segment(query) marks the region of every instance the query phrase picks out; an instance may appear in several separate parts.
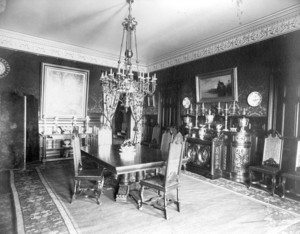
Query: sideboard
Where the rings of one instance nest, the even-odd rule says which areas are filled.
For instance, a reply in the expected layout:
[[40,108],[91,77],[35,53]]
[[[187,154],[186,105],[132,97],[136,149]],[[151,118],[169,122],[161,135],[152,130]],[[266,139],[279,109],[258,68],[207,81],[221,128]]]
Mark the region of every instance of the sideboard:
[[261,161],[263,145],[260,144],[261,141],[256,133],[240,132],[223,132],[218,136],[213,137],[215,138],[202,140],[199,138],[187,137],[187,144],[184,157],[186,162],[185,168],[189,171],[199,174],[212,179],[223,177],[239,182],[246,182],[248,179],[248,165],[258,164]]

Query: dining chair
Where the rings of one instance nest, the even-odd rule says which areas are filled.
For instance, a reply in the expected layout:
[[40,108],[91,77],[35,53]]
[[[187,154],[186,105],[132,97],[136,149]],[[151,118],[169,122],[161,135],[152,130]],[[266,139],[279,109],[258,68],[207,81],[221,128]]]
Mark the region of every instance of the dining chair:
[[[80,146],[80,140],[78,134],[76,132],[72,134],[73,159],[74,161],[74,187],[73,194],[71,199],[71,203],[76,199],[77,195],[81,195],[84,194],[85,196],[89,196],[89,192],[93,192],[96,199],[97,204],[99,205],[100,203],[100,198],[102,191],[104,182],[104,178],[103,174],[104,170],[103,168],[87,169],[84,166],[82,162]],[[89,186],[91,181],[97,182],[93,186]],[[85,186],[84,187],[82,183],[80,182],[83,182]]]
[[108,126],[105,125],[101,127],[100,128],[98,132],[98,145],[111,145],[112,143],[112,129]]
[[146,145],[152,148],[159,148],[160,143],[160,139],[161,129],[157,124],[155,127],[154,125],[152,132],[151,141],[149,142],[143,142],[140,144]]
[[171,135],[170,131],[166,130],[162,135],[161,143],[160,148],[160,150],[164,152],[168,152],[169,150],[170,143],[172,142],[172,133]]
[[[169,151],[170,143],[172,142],[173,138],[173,136],[169,130],[166,130],[162,135],[161,143],[160,148],[161,152],[165,152],[168,153]],[[164,167],[155,170],[155,173],[160,173],[164,174],[165,172],[165,166],[162,166]]]
[[[264,187],[270,187],[271,191],[271,195],[274,195],[277,182],[279,182],[280,178],[281,168],[282,156],[283,144],[283,140],[278,132],[271,130],[266,138],[265,137],[262,165],[249,166],[248,171],[249,169],[249,182],[248,189],[254,184],[258,184]],[[253,181],[254,174],[261,174],[261,180]],[[271,185],[267,182],[271,179]]]
[[178,143],[182,143],[184,140],[184,138],[182,134],[180,133],[182,132],[178,132],[173,138],[173,142]]
[[178,212],[180,212],[179,189],[180,185],[180,178],[182,158],[183,153],[185,144],[185,142],[180,143],[170,143],[170,146],[166,166],[165,175],[158,174],[154,176],[140,181],[140,191],[139,189],[140,200],[137,207],[141,210],[143,205],[143,199],[144,199],[143,195],[145,187],[154,189],[165,194],[163,195],[164,201],[163,207],[155,207],[163,211],[164,211],[164,216],[166,220],[168,218],[167,213],[168,200],[167,196],[169,192],[176,189],[177,193],[176,198],[173,202],[177,205]]

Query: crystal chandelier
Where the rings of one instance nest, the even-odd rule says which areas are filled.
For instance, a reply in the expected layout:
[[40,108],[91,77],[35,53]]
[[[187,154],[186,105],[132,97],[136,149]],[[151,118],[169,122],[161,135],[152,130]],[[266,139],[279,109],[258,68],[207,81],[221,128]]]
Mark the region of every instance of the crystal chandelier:
[[[130,106],[130,102],[131,102],[133,98],[142,96],[151,95],[155,92],[156,88],[156,81],[157,79],[155,73],[152,78],[149,75],[139,71],[139,64],[137,47],[136,32],[137,21],[132,16],[132,7],[133,0],[127,0],[129,7],[129,12],[128,17],[124,20],[122,24],[123,28],[123,33],[120,52],[118,63],[117,73],[113,73],[111,68],[109,74],[106,72],[101,74],[100,81],[103,88],[104,92],[115,92],[119,94],[120,100],[126,109]],[[136,56],[136,66],[137,70],[136,77],[133,72],[132,65],[133,52],[132,50],[133,38],[135,42]],[[125,40],[125,56],[123,64],[121,63],[124,40]]]

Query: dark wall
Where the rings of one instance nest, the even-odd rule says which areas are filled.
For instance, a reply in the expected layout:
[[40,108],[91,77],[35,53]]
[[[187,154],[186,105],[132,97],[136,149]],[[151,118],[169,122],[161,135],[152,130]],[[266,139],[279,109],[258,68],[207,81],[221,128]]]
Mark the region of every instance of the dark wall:
[[[22,127],[24,116],[23,112],[19,111],[20,118],[16,121],[11,117],[6,116],[15,116],[16,109],[12,107],[21,105],[19,100],[9,97],[18,97],[27,96],[28,105],[27,120],[27,129],[26,133],[27,139],[27,145],[26,149],[27,153],[26,161],[35,161],[39,159],[39,147],[38,120],[40,117],[40,97],[41,71],[42,63],[48,63],[65,66],[86,69],[90,71],[89,86],[88,111],[88,116],[98,116],[101,111],[100,104],[99,79],[101,71],[107,70],[107,68],[99,66],[71,61],[17,51],[0,48],[0,57],[4,59],[9,63],[10,71],[8,75],[0,80],[0,100],[1,107],[0,120],[0,126],[1,132],[0,137],[1,144],[0,169],[16,168],[20,168],[20,162],[24,161],[24,149],[19,141],[23,141],[24,132]],[[11,134],[11,128],[13,128],[15,133]],[[14,137],[18,133],[18,138]],[[18,128],[13,127],[18,125]]]
[[9,63],[11,70],[9,74],[4,78],[0,80],[0,92],[6,92],[10,91],[25,95],[33,95],[39,102],[40,96],[41,72],[42,63],[49,63],[64,66],[86,69],[90,71],[89,88],[88,114],[100,113],[100,108],[99,99],[100,95],[99,90],[99,80],[101,72],[107,70],[107,68],[100,66],[88,64],[45,56],[41,56],[33,54],[17,51],[9,50],[4,48],[0,48],[0,57],[5,59]]
[[[238,75],[238,91],[240,107],[247,109],[247,114],[254,116],[267,116],[269,82],[270,76],[276,76],[289,82],[292,82],[299,78],[300,38],[300,30],[292,33],[240,48],[222,53],[184,64],[162,70],[157,72],[158,81],[158,85],[163,91],[163,87],[168,87],[170,83],[178,83],[180,88],[178,95],[180,95],[180,100],[187,96],[191,98],[194,104],[196,99],[195,94],[195,75],[202,74],[229,68],[237,67]],[[247,103],[247,96],[252,91],[258,91],[262,94],[263,100],[259,107],[252,108]]]
[[[300,37],[300,30],[292,33],[226,52],[174,67],[169,68],[156,72],[158,77],[158,89],[162,90],[167,87],[172,83],[178,84],[173,87],[179,87],[179,91],[175,94],[179,96],[181,101],[183,97],[188,96],[195,102],[195,75],[230,68],[237,67],[238,71],[238,88],[240,107],[246,107],[249,114],[257,116],[266,116],[267,114],[269,77],[275,76],[279,79],[283,79],[287,82],[293,83],[295,79],[299,79]],[[40,95],[41,73],[41,66],[42,62],[60,65],[85,69],[90,70],[88,108],[88,116],[98,115],[101,111],[100,104],[99,79],[101,72],[108,69],[105,67],[60,59],[1,48],[0,49],[0,57],[4,59],[9,63],[11,70],[9,74],[0,80],[0,94],[5,93],[14,93],[20,96],[24,95],[31,96],[32,102],[38,104],[38,119],[40,116]],[[261,92],[263,98],[263,102],[259,107],[251,108],[247,105],[246,99],[248,94],[253,90]],[[37,128],[31,128],[33,132],[26,133],[29,136],[36,135]],[[3,121],[1,123],[0,129],[4,127]],[[29,140],[32,144],[36,141]]]

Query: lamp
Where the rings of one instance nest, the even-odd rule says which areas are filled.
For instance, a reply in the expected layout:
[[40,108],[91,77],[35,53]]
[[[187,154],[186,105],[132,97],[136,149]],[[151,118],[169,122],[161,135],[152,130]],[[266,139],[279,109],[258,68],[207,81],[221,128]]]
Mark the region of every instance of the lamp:
[[[139,64],[137,47],[136,32],[136,27],[138,23],[132,15],[132,6],[133,0],[127,0],[129,7],[129,12],[128,17],[124,20],[122,24],[123,28],[123,33],[120,52],[118,63],[118,67],[116,75],[111,68],[109,74],[102,72],[100,79],[101,84],[104,92],[111,92],[120,94],[119,99],[125,107],[127,109],[134,100],[135,96],[141,97],[142,96],[152,95],[155,91],[156,87],[156,73],[150,78],[149,73],[145,76],[145,72],[140,72],[138,64]],[[132,48],[133,38],[135,42],[136,56],[137,77],[134,77],[132,62],[133,54]],[[125,45],[125,54],[124,63],[122,66],[121,60],[123,48],[124,40],[126,40]]]

